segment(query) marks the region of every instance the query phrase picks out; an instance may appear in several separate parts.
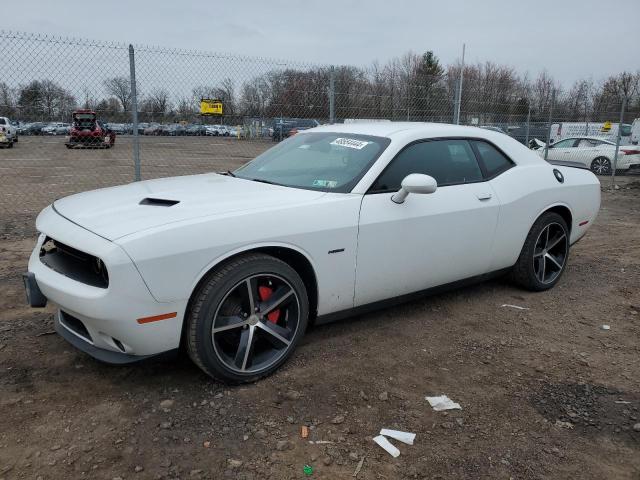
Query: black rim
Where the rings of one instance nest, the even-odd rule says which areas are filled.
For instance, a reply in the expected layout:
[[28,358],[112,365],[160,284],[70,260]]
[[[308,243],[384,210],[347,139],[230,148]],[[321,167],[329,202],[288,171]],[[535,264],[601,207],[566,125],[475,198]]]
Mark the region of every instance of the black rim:
[[215,312],[211,332],[214,351],[219,360],[232,371],[245,374],[258,372],[267,369],[279,361],[287,352],[296,333],[300,322],[300,302],[297,294],[289,282],[280,276],[272,274],[257,274],[249,277],[239,282],[228,291]]
[[604,158],[597,158],[593,161],[592,168],[595,174],[601,174],[599,175],[610,173],[610,163],[608,159]]
[[549,284],[556,280],[561,273],[567,258],[568,246],[568,240],[565,230],[561,224],[553,222],[547,225],[540,233],[535,243],[533,259],[534,272],[538,281],[544,284]]

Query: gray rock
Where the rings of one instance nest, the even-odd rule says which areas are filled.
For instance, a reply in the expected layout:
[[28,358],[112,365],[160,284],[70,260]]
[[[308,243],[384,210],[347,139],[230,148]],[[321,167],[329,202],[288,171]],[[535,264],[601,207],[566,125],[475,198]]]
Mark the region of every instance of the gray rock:
[[322,463],[326,466],[328,466],[332,464],[333,460],[330,456],[326,456],[322,459]]
[[227,462],[231,468],[238,468],[243,465],[243,462],[239,460],[235,459],[228,459]]
[[175,402],[174,401],[174,400],[167,399],[160,402],[160,408],[165,409],[169,409],[173,407]]
[[634,423],[633,430],[635,430],[633,431],[640,432],[640,423],[636,423],[635,425]]
[[139,465],[137,465],[136,467],[135,465],[134,471],[137,473],[142,472],[144,469],[145,468]]
[[345,417],[341,415],[336,415],[331,421],[332,424],[340,424],[344,422],[345,421]]
[[388,399],[388,392],[386,391],[382,391],[384,392],[380,393],[378,397],[380,401],[387,401]]
[[350,452],[349,454],[349,458],[353,461],[358,461],[359,457],[359,455],[355,452]]
[[276,444],[276,448],[278,451],[282,451],[287,450],[290,448],[290,444],[288,440],[279,440]]
[[293,390],[289,390],[285,395],[286,398],[293,401],[298,400],[301,396],[300,392]]

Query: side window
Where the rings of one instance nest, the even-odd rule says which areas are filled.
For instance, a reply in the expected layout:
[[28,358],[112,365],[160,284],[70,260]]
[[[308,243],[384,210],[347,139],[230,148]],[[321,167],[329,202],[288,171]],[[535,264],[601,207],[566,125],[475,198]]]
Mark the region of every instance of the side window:
[[513,166],[513,162],[492,145],[488,143],[480,141],[474,141],[475,146],[485,167],[486,173],[488,178],[491,178],[507,170]]
[[599,143],[599,142],[589,139],[581,139],[578,144],[578,147],[594,147],[600,144]]
[[549,147],[551,148],[570,148],[575,146],[575,139],[565,139],[567,140],[563,140],[556,143],[552,146]]
[[483,176],[469,142],[465,140],[437,140],[421,142],[411,145],[400,152],[375,182],[371,190],[377,192],[397,191],[400,187],[403,179],[408,175],[414,173],[419,173],[432,176],[437,182],[439,186],[443,186],[483,181]]

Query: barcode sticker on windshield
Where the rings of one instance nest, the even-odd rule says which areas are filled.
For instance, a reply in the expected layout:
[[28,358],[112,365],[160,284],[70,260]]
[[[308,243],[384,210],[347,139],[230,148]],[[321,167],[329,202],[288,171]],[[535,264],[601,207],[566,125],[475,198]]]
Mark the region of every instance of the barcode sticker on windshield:
[[360,150],[366,146],[371,143],[371,142],[354,139],[346,138],[337,138],[331,142],[331,145],[335,145]]

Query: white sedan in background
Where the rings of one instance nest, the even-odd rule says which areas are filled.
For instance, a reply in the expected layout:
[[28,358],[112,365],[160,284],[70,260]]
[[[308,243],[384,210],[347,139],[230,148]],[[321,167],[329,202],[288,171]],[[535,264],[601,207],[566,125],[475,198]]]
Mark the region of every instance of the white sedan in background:
[[[615,156],[616,144],[608,140],[595,137],[569,137],[561,140],[549,146],[547,159],[551,161],[567,161],[580,163],[591,169],[595,173],[599,175],[611,175]],[[620,145],[616,165],[616,174],[636,170],[640,171],[640,146],[626,146]],[[544,146],[537,150],[540,156],[544,157]]]
[[40,308],[49,300],[60,307],[54,321],[59,334],[79,349],[105,362],[126,363],[185,346],[194,362],[215,379],[233,383],[253,381],[278,369],[290,356],[310,323],[326,322],[410,298],[508,272],[520,286],[539,292],[555,286],[566,268],[570,246],[580,239],[593,223],[600,206],[600,184],[588,169],[551,165],[507,135],[479,128],[436,124],[390,123],[329,125],[303,131],[272,148],[234,172],[159,179],[83,193],[58,200],[41,212],[36,223],[40,235],[24,276],[29,304]]

